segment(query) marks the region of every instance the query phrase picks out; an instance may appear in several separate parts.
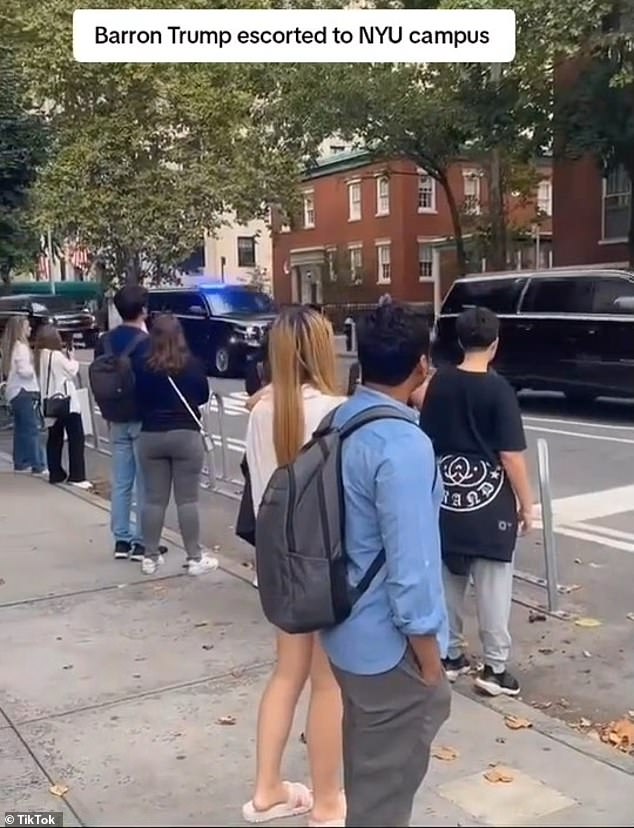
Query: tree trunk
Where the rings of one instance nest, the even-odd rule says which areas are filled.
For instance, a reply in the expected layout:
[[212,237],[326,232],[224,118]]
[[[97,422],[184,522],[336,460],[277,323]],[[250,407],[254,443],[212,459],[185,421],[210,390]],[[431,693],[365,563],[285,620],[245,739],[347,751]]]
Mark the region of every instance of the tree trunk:
[[134,252],[128,258],[126,265],[126,271],[125,275],[126,279],[126,284],[131,285],[139,285],[141,273],[140,260],[138,253]]
[[507,235],[502,168],[499,148],[495,147],[491,152],[490,164],[489,189],[490,237],[490,258],[491,268],[495,271],[502,271],[507,269]]
[[460,211],[446,175],[443,174],[438,177],[438,181],[442,187],[446,195],[451,216],[459,276],[463,276],[467,274],[467,259],[462,229]]

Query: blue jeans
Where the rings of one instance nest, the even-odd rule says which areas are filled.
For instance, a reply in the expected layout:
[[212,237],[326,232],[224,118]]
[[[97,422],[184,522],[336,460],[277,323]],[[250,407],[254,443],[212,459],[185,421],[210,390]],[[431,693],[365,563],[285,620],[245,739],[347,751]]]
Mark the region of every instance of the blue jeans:
[[[140,422],[110,423],[110,439],[112,454],[111,530],[115,541],[143,544],[140,518],[143,502],[143,488],[140,466],[138,462],[137,448],[141,427]],[[136,497],[135,518],[131,520],[133,493]]]
[[13,456],[14,470],[19,471],[31,470],[36,473],[43,472],[46,468],[44,445],[41,433],[42,422],[39,410],[39,394],[22,390],[10,402],[14,421],[13,444]]

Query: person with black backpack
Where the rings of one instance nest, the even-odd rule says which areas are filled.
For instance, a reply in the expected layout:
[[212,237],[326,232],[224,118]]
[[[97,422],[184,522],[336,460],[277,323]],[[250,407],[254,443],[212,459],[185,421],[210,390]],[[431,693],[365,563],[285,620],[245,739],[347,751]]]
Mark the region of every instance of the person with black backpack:
[[[104,419],[108,422],[112,459],[111,526],[114,541],[114,555],[115,559],[143,560],[145,551],[140,520],[144,491],[138,459],[138,440],[141,430],[140,416],[136,400],[135,377],[131,361],[140,345],[148,339],[146,324],[148,291],[140,285],[126,285],[115,293],[114,305],[122,320],[121,324],[101,336],[96,345],[94,359],[88,372],[93,395]],[[136,520],[131,522],[132,499],[136,493]]]
[[443,590],[439,522],[443,490],[431,442],[419,428],[416,415],[407,402],[426,376],[429,333],[425,319],[414,311],[390,301],[358,320],[358,352],[363,384],[315,429],[312,440],[297,456],[282,458],[262,497],[256,521],[256,556],[260,599],[267,618],[290,634],[319,630],[343,699],[344,782],[347,804],[346,826],[407,826],[410,822],[414,797],[426,773],[433,739],[449,714],[451,693],[442,663],[447,648],[448,622]]

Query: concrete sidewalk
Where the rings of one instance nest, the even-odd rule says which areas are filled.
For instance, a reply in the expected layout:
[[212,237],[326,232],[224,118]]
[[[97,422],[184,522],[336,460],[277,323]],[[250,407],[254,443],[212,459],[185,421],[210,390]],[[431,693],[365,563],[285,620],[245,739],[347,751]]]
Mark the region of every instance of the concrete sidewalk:
[[[219,552],[224,569],[195,580],[182,574],[182,553],[169,532],[170,552],[158,577],[142,577],[137,564],[112,560],[107,511],[89,496],[79,496],[29,476],[0,472],[0,781],[0,805],[5,810],[63,810],[66,824],[96,826],[238,826],[242,802],[249,797],[253,776],[255,720],[259,697],[270,668],[273,635],[262,617],[256,592],[245,581],[251,573]],[[497,711],[465,695],[455,693],[452,716],[437,742],[458,754],[451,760],[434,759],[426,784],[417,799],[413,826],[632,826],[634,822],[634,760],[574,732],[517,701],[501,702]],[[307,779],[305,748],[298,742],[303,716],[298,718],[285,763],[288,778]],[[483,777],[498,762],[514,779],[493,784]],[[510,730],[501,712],[531,720],[531,729]],[[48,792],[54,783],[69,788],[61,800]]]

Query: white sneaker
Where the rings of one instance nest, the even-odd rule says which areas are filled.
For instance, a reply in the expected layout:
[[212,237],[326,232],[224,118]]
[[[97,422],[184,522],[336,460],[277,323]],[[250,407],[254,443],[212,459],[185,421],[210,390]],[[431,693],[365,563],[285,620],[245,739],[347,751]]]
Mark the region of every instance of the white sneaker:
[[163,564],[163,558],[160,554],[157,560],[147,557],[143,558],[141,565],[141,569],[143,574],[150,575],[154,574],[159,566]]
[[89,490],[93,488],[93,484],[90,481],[84,480],[85,481],[71,482],[71,485],[77,488],[84,490]]
[[188,574],[196,576],[212,571],[218,568],[219,563],[217,559],[207,555],[203,555],[200,560],[190,560],[188,563]]

